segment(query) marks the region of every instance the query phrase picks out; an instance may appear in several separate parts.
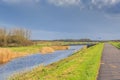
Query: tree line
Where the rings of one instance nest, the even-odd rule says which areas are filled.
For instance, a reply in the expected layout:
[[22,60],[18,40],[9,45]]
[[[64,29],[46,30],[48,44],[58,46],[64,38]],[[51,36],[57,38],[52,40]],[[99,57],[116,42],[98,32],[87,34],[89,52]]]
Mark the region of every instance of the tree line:
[[8,29],[4,28],[0,28],[0,46],[3,47],[12,46],[10,47],[15,46],[27,46],[32,44],[32,41],[30,41],[31,31],[27,29],[19,28]]

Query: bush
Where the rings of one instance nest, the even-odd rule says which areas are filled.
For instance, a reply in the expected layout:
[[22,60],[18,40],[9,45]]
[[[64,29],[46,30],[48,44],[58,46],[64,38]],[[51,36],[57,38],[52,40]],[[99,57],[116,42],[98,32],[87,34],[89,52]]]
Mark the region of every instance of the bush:
[[32,40],[31,42],[30,39],[31,31],[26,29],[19,28],[15,28],[10,30],[8,30],[4,28],[0,28],[0,34],[1,32],[0,37],[0,45],[1,47],[10,46],[27,46],[32,44]]

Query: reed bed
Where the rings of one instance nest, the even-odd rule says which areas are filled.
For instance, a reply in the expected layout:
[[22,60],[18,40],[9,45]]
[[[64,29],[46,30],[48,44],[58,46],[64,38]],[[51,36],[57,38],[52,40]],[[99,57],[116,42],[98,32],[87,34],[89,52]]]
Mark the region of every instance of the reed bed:
[[53,48],[49,47],[43,47],[40,51],[41,54],[52,53],[55,51]]
[[69,46],[51,46],[49,47],[44,47],[40,49],[40,53],[42,54],[46,54],[55,52],[57,50],[65,50],[69,49]]
[[0,64],[6,63],[7,62],[14,58],[15,58],[27,55],[27,53],[12,52],[11,50],[10,50],[6,48],[0,48]]
[[51,46],[51,48],[53,48],[55,50],[65,50],[69,49],[69,46]]

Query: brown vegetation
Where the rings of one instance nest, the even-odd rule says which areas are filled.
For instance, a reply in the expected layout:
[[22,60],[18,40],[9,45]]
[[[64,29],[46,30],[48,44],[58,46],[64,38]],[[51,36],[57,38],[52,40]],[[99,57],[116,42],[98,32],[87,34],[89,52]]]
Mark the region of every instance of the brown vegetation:
[[65,50],[69,49],[69,46],[52,46],[48,47],[43,47],[40,51],[40,53],[44,54],[51,53],[57,50]]
[[27,53],[17,53],[13,52],[8,49],[4,48],[0,48],[0,64],[5,63],[11,60],[11,59],[23,56],[27,55]]
[[55,52],[54,51],[54,49],[50,47],[43,47],[40,51],[40,53],[44,54],[49,53]]
[[0,28],[0,45],[1,47],[5,46],[3,47],[10,46],[26,46],[31,44],[31,43],[30,39],[29,41],[31,33],[30,30],[20,28],[16,28],[9,30],[4,28]]
[[[30,54],[26,52],[16,52],[12,51],[7,48],[0,48],[0,64],[6,63],[7,62],[13,59],[14,58],[25,56]],[[64,50],[69,49],[69,46],[52,46],[48,47],[44,47],[40,49],[41,54],[45,54],[52,53],[57,50]]]
[[51,46],[51,48],[53,48],[55,50],[65,50],[69,49],[69,46]]

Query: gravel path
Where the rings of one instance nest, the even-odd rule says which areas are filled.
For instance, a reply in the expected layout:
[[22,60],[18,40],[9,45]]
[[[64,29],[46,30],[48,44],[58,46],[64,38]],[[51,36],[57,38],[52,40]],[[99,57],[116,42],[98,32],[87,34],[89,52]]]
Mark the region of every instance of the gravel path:
[[100,71],[99,72],[98,79],[96,80],[120,80],[120,50],[113,46],[109,44],[105,44],[105,46],[103,52],[101,63]]

